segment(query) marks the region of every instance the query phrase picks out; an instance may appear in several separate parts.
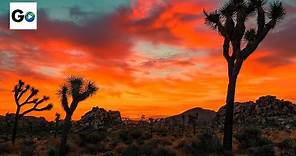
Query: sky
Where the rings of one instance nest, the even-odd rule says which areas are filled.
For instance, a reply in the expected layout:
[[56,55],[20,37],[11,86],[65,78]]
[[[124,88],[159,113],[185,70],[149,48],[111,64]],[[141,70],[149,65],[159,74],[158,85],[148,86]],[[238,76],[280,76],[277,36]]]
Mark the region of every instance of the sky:
[[[72,118],[77,120],[94,106],[102,107],[108,110],[119,110],[122,116],[130,118],[138,118],[142,115],[149,117],[162,117],[177,114],[194,107],[200,107],[217,111],[225,102],[227,82],[227,71],[221,48],[223,39],[214,31],[208,28],[204,23],[203,9],[213,10],[221,5],[223,1],[211,0],[84,0],[38,0],[38,29],[34,31],[14,31],[8,29],[8,16],[9,0],[0,0],[0,114],[15,113],[15,105],[12,90],[20,79],[40,90],[39,97],[45,95],[50,96],[49,102],[54,104],[54,108],[48,112],[34,112],[29,115],[42,116],[51,121],[57,112],[64,115],[57,92],[68,76],[75,75],[94,81],[100,89],[94,96],[80,103]],[[246,101],[255,100],[262,95],[274,95],[279,98],[296,102],[296,72],[296,29],[296,0],[282,0],[287,12],[287,16],[266,38],[256,51],[244,64],[237,83],[236,101]]]

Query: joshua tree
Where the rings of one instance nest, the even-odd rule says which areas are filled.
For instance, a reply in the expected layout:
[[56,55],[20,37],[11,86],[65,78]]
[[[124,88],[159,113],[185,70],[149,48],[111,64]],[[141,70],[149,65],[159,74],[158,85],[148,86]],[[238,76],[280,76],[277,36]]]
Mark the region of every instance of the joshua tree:
[[[18,83],[14,88],[13,92],[14,94],[14,98],[16,105],[16,111],[14,119],[14,124],[12,132],[12,138],[11,138],[13,145],[15,142],[16,134],[17,130],[18,122],[20,118],[33,111],[40,111],[51,110],[53,106],[52,104],[49,104],[43,107],[39,107],[40,105],[41,104],[49,100],[49,97],[47,96],[42,96],[44,97],[40,99],[38,98],[34,98],[38,93],[40,91],[29,85],[25,85],[25,83],[21,80],[20,79]],[[30,104],[31,106],[32,107],[24,111],[21,111],[21,109],[24,105],[27,108]],[[25,100],[21,102],[22,97],[28,92],[30,92],[26,98],[23,99]]]
[[[271,3],[268,11],[265,11],[264,8],[265,0],[230,0],[221,8],[210,13],[204,11],[206,24],[215,30],[224,38],[223,49],[223,54],[228,64],[228,87],[226,101],[226,110],[224,126],[224,136],[223,145],[225,151],[232,151],[232,137],[233,119],[234,101],[236,84],[237,78],[243,63],[257,48],[266,36],[271,29],[273,29],[284,16],[285,12],[281,2],[276,1]],[[246,31],[246,24],[250,17],[255,17],[257,25],[256,28],[252,28]]]
[[[80,77],[69,77],[66,82],[60,89],[58,94],[59,94],[61,102],[66,114],[64,121],[64,126],[61,138],[61,141],[59,153],[60,156],[65,156],[66,154],[66,147],[68,134],[70,131],[72,123],[71,124],[72,116],[77,107],[80,102],[86,99],[94,94],[98,89],[92,81],[87,81]],[[71,104],[68,100],[68,96],[71,95],[71,100],[72,98]]]
[[55,128],[54,137],[56,138],[57,133],[60,120],[60,115],[61,114],[57,113],[54,115],[56,116],[55,121]]

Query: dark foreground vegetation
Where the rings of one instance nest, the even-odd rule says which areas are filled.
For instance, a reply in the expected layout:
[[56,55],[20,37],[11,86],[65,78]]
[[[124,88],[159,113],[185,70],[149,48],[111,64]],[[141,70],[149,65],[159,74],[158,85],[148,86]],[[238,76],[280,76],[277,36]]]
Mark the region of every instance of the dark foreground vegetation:
[[[145,115],[138,121],[121,118],[119,111],[107,111],[102,108],[94,107],[77,121],[71,121],[71,127],[67,135],[67,143],[65,147],[64,155],[76,156],[81,155],[118,156],[215,156],[224,155],[222,142],[223,138],[223,125],[221,121],[225,108],[223,107],[217,112],[196,108],[184,112],[180,114],[165,118],[159,119],[145,118]],[[296,119],[293,115],[296,110],[295,104],[288,101],[280,100],[273,96],[260,97],[256,102],[239,103],[236,110],[239,114],[235,115],[233,150],[234,155],[251,156],[292,156],[296,155]],[[11,142],[11,131],[13,128],[14,114],[6,114],[6,116],[0,116],[0,155],[17,155],[32,156],[30,155],[55,156],[60,155],[60,137],[63,136],[65,121],[60,119],[58,113],[55,121],[48,122],[43,118],[29,116],[25,116],[19,120],[19,128],[14,146]]]
[[[67,155],[88,155],[117,156],[137,156],[141,155],[146,156],[196,156],[219,155],[223,155],[222,138],[223,134],[221,130],[217,130],[205,127],[198,127],[194,136],[192,129],[186,127],[183,135],[179,132],[177,128],[173,132],[164,127],[155,127],[151,137],[151,130],[148,122],[145,124],[136,123],[128,125],[120,125],[96,130],[92,129],[86,129],[82,131],[70,133],[68,137],[68,143],[66,147],[66,151]],[[234,132],[234,153],[237,155],[268,156],[281,155],[279,156],[295,155],[296,149],[296,140],[289,136],[295,136],[296,131],[292,129],[288,130],[273,130],[267,129],[261,130],[257,128],[250,127],[239,129]],[[36,125],[26,125],[20,126],[24,131],[19,133],[14,147],[9,140],[9,134],[2,133],[0,140],[0,155],[41,155],[56,156],[59,152],[60,140],[54,137],[54,123],[51,123],[49,127],[39,127]]]

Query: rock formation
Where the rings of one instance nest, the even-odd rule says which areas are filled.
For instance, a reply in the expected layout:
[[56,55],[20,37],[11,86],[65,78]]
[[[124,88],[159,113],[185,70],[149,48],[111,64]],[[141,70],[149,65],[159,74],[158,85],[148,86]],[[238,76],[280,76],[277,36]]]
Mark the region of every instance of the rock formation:
[[[259,98],[256,102],[251,101],[242,103],[238,102],[235,104],[234,115],[234,127],[249,126],[253,125],[258,126],[264,128],[289,128],[296,127],[296,105],[291,102],[277,99],[275,96],[264,96]],[[223,127],[224,116],[225,112],[225,105],[218,110],[215,120],[219,127]]]
[[77,123],[80,127],[87,128],[98,129],[105,128],[120,124],[122,122],[120,112],[118,111],[106,111],[105,109],[97,107],[93,107],[90,111],[83,115],[79,121],[77,121]]

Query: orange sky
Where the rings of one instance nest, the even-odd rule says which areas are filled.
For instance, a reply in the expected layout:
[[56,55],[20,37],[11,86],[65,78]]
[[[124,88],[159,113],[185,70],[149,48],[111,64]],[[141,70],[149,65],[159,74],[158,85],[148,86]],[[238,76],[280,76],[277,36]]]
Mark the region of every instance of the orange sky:
[[[226,63],[221,52],[222,39],[214,32],[205,26],[202,13],[203,7],[210,10],[219,5],[216,1],[176,0],[165,1],[161,0],[148,1],[144,0],[132,0],[130,6],[118,7],[115,11],[99,16],[94,15],[83,21],[67,21],[52,19],[47,11],[41,9],[38,15],[38,31],[9,31],[6,14],[0,15],[0,113],[4,114],[8,112],[14,113],[15,107],[11,90],[20,78],[40,90],[39,96],[47,95],[51,97],[50,102],[54,104],[54,108],[48,112],[33,113],[30,115],[43,116],[50,120],[54,118],[56,112],[64,114],[56,92],[68,75],[78,75],[94,81],[100,89],[94,96],[79,105],[74,115],[74,119],[79,119],[81,115],[95,106],[102,107],[109,110],[119,110],[124,117],[139,118],[142,114],[155,117],[172,115],[194,107],[201,107],[216,110],[224,104],[227,84]],[[237,88],[236,101],[256,100],[261,95],[274,95],[280,98],[296,102],[296,82],[296,56],[294,44],[296,40],[295,21],[296,5],[287,2],[285,3],[288,13],[286,19],[274,30],[269,34],[264,42],[252,56],[245,62],[239,77]],[[78,12],[76,16],[83,16],[84,12]]]

